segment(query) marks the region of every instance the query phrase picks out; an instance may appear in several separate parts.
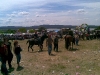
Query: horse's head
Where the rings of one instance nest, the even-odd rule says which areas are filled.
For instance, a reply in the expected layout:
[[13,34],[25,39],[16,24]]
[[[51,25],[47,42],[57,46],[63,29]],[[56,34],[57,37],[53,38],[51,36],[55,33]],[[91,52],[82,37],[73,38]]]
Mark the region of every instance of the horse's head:
[[43,36],[41,36],[45,39],[49,37],[48,36],[47,34],[43,34]]
[[48,38],[47,34],[43,34],[41,37],[41,41],[43,41],[47,38]]

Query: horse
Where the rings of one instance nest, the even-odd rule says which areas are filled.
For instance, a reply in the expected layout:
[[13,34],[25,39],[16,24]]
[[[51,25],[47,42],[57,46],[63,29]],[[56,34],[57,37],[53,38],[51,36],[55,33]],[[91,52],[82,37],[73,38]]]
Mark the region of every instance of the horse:
[[66,35],[65,38],[65,45],[66,49],[70,49],[68,48],[73,49],[73,44],[75,44],[75,37],[74,37],[70,35]]
[[40,51],[42,51],[43,47],[43,43],[46,38],[48,38],[47,34],[43,34],[42,36],[37,39],[31,39],[27,40],[27,43],[25,44],[29,43],[28,48],[28,52],[30,47],[32,50],[33,51],[32,47],[35,45],[38,45],[40,48],[39,52]]

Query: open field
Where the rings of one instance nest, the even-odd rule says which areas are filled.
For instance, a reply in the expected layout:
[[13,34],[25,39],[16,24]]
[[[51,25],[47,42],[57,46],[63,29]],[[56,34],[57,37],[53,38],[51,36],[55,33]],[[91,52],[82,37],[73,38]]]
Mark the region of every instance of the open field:
[[[13,72],[10,73],[10,75],[39,75],[100,75],[100,40],[80,40],[79,45],[80,46],[75,46],[74,44],[74,48],[78,50],[74,51],[73,49],[73,51],[69,51],[65,49],[65,44],[64,40],[60,40],[59,43],[59,52],[54,52],[52,49],[52,54],[54,54],[54,56],[49,56],[47,50],[47,48],[45,44],[45,40],[44,43],[44,47],[43,52],[38,52],[39,48],[39,47],[35,45],[33,48],[34,50],[32,53],[31,48],[29,53],[27,48],[26,41],[28,40],[23,40],[25,41],[19,41],[19,43],[21,46],[23,50],[21,53],[22,57],[21,61],[21,65],[23,68],[22,70],[18,71],[16,69],[17,67],[15,54],[14,56],[12,64],[14,68],[15,68]],[[1,75],[1,72],[0,74]]]

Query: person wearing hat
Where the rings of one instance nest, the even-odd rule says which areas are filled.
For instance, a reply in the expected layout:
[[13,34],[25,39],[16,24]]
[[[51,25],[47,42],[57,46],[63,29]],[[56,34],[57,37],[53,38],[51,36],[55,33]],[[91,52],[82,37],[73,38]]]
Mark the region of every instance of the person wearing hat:
[[7,56],[8,54],[7,47],[5,46],[3,41],[0,41],[0,52],[1,64],[1,73],[5,74],[3,75],[8,75],[8,71],[6,66]]

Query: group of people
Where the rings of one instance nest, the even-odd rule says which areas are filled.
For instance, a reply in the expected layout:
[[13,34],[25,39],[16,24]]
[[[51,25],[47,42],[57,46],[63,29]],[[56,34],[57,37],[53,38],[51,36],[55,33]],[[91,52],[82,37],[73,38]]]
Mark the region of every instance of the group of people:
[[[51,55],[52,47],[53,44],[54,46],[54,51],[58,52],[58,45],[59,39],[57,35],[55,36],[54,41],[52,38],[50,34],[49,34],[47,39],[46,40],[46,45],[48,48],[48,54]],[[79,43],[79,35],[77,34],[75,34],[74,38],[75,36],[75,45],[77,45],[78,47]]]
[[[9,70],[13,70],[15,68],[13,68],[11,63],[13,59],[13,53],[14,51],[15,56],[16,56],[18,68],[20,67],[21,54],[20,53],[22,50],[19,44],[18,45],[18,41],[15,40],[13,44],[13,52],[12,51],[12,46],[11,42],[8,42],[10,41],[6,38],[5,37],[3,41],[0,41],[0,53],[1,67],[1,72],[5,74],[3,75],[8,75],[9,71]],[[48,49],[48,54],[51,55],[52,49],[53,46],[51,45],[54,45],[54,49],[53,47],[54,51],[58,52],[58,45],[59,39],[57,35],[56,35],[54,39],[53,40],[50,34],[48,34],[48,38],[46,40],[46,45]],[[79,37],[77,33],[75,36],[76,45],[78,45]],[[8,62],[9,69],[7,69],[6,62]],[[35,39],[36,38],[39,36],[35,33],[34,37],[35,35]]]
[[48,48],[48,54],[51,55],[52,47],[53,43],[54,45],[54,51],[58,52],[58,36],[55,36],[54,41],[52,38],[50,34],[49,34],[47,39],[46,40],[46,45]]
[[[14,52],[15,55],[17,60],[18,67],[16,68],[20,68],[20,63],[19,65],[21,58],[21,54],[20,53],[22,50],[19,44],[18,45],[18,41],[14,41],[14,45],[13,43],[14,46],[13,51],[12,53],[12,46],[11,42],[8,42],[10,41],[6,38],[3,39],[5,40],[0,40],[0,54],[1,68],[1,73],[5,74],[3,75],[8,75],[10,71],[14,70],[14,67],[12,67],[12,63],[11,65],[13,58],[13,52]],[[8,62],[9,69],[7,69],[6,62]]]
[[[54,45],[54,49],[53,47],[54,51],[58,52],[58,45],[59,39],[58,35],[55,35],[54,39],[53,39],[51,34],[48,33],[48,38],[46,40],[46,45],[48,49],[48,54],[51,55],[51,53],[53,45]],[[78,47],[79,43],[79,35],[77,34],[74,35],[75,39],[75,45],[77,45]],[[38,34],[36,32],[34,35],[35,40],[36,39],[38,38]]]
[[[53,43],[54,45],[54,51],[58,52],[58,36],[55,36],[54,41],[52,38],[51,34],[48,34],[48,38],[46,40],[46,45],[48,48],[48,54],[51,55],[52,47]],[[36,31],[34,35],[34,40],[38,40],[39,37]]]

